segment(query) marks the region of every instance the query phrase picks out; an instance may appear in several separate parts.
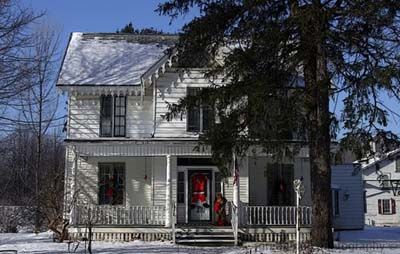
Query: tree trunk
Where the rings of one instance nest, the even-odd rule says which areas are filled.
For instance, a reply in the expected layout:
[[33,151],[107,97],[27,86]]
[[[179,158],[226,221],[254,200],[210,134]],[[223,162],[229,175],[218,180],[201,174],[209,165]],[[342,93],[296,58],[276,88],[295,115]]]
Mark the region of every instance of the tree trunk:
[[330,156],[330,126],[329,95],[330,81],[327,69],[326,59],[321,44],[314,46],[314,50],[310,50],[310,57],[306,63],[304,69],[306,84],[306,111],[309,125],[308,128],[308,138],[311,174],[312,196],[312,213],[313,215],[311,236],[313,245],[318,247],[333,248],[332,224],[331,213],[332,208],[331,195],[331,179]]

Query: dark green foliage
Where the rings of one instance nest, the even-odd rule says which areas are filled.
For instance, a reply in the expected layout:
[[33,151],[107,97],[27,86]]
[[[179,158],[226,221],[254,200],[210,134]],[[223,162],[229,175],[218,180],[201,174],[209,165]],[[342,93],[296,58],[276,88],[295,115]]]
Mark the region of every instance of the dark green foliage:
[[[306,144],[310,150],[314,222],[312,236],[315,245],[332,247],[330,210],[331,206],[330,187],[330,137],[335,137],[340,127],[344,129],[344,137],[341,143],[343,148],[353,150],[358,157],[368,155],[373,137],[377,137],[383,142],[396,143],[399,137],[385,130],[390,112],[379,96],[385,93],[400,100],[400,22],[400,0],[321,0],[313,1],[291,0],[171,0],[159,6],[159,13],[175,18],[188,12],[193,8],[200,9],[200,15],[183,27],[178,46],[181,67],[208,67],[210,77],[223,76],[225,86],[216,85],[202,91],[198,96],[187,97],[176,104],[170,105],[169,118],[178,116],[200,98],[215,106],[219,121],[208,131],[201,135],[201,145],[211,145],[214,159],[220,163],[221,168],[229,165],[233,151],[242,155],[257,144],[269,151],[274,151],[276,156],[294,151],[302,144]],[[343,99],[343,109],[338,117],[329,110],[329,101],[339,97]]]
[[124,26],[121,30],[117,29],[116,32],[117,33],[137,34],[142,35],[155,35],[168,34],[160,30],[158,30],[152,27],[149,28],[135,29],[131,21],[128,24]]

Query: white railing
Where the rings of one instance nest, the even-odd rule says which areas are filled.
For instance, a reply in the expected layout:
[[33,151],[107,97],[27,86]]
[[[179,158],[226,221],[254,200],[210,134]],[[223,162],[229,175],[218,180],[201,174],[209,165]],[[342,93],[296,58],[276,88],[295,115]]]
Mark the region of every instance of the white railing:
[[82,225],[87,224],[90,220],[92,224],[99,225],[160,225],[165,226],[165,206],[132,206],[128,207],[114,206],[103,206],[105,205],[90,206],[76,205],[74,209],[72,221],[74,225]]
[[[242,225],[280,225],[284,226],[289,225],[296,225],[296,206],[242,206],[241,213],[242,211],[241,222]],[[300,206],[300,225],[311,225],[311,207]]]

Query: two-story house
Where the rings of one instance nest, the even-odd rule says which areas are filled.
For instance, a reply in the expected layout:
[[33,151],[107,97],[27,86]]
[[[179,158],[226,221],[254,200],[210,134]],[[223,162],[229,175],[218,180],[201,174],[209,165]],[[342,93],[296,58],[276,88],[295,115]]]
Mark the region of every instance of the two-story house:
[[[60,72],[57,85],[68,96],[68,114],[66,146],[65,193],[65,218],[71,220],[69,231],[72,236],[85,234],[85,223],[89,217],[95,225],[93,232],[94,239],[113,239],[128,240],[139,238],[146,240],[161,239],[172,239],[177,232],[177,242],[191,239],[187,233],[200,232],[205,233],[191,236],[199,241],[207,233],[222,236],[219,240],[231,241],[234,231],[230,225],[232,218],[237,218],[240,239],[247,240],[273,241],[282,239],[295,239],[295,195],[292,184],[294,179],[304,178],[305,195],[301,202],[302,237],[307,239],[311,220],[311,201],[308,151],[304,149],[293,158],[288,158],[278,163],[260,149],[256,147],[243,158],[238,158],[238,169],[233,170],[232,176],[223,178],[211,159],[211,150],[206,147],[196,150],[198,134],[207,129],[212,118],[210,108],[205,106],[190,109],[179,118],[167,121],[164,117],[168,110],[167,103],[174,103],[186,95],[222,80],[206,78],[203,69],[184,70],[176,66],[176,55],[172,49],[178,37],[167,35],[148,35],[73,33],[68,44]],[[227,199],[227,226],[215,226],[214,200],[218,192]]]
[[360,166],[364,184],[364,200],[365,222],[366,225],[379,226],[400,226],[400,212],[399,208],[400,202],[400,149],[396,149],[389,152],[378,155],[360,162]]

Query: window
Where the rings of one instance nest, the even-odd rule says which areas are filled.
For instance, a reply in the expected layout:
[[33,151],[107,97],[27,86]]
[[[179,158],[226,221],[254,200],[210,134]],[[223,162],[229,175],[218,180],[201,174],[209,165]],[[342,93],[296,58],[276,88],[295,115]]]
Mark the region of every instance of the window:
[[126,134],[126,96],[102,96],[100,106],[100,136],[105,137],[124,137]]
[[366,194],[367,196],[366,191],[363,192],[363,197],[364,209],[364,213],[367,213],[367,201]]
[[181,204],[184,203],[185,203],[185,176],[184,172],[178,172],[177,190],[177,203]]
[[396,214],[396,203],[394,199],[378,199],[378,213],[380,214],[387,215]]
[[125,119],[126,113],[126,97],[120,96],[118,96],[113,99],[115,99],[114,114],[114,136],[119,137],[124,137],[125,135],[125,123],[126,117]]
[[267,193],[267,199],[268,205],[273,206],[289,206],[294,205],[295,195],[293,187],[294,173],[294,168],[293,164],[277,164],[267,164],[267,172],[266,170],[268,188]]
[[[202,132],[207,130],[211,127],[210,126],[214,120],[214,111],[212,107],[201,103],[197,103],[199,104],[188,109],[187,116],[187,131],[192,132]],[[187,95],[190,96],[195,96],[199,94],[200,88],[194,88],[190,87],[192,88],[187,88]]]
[[339,191],[338,189],[334,189],[333,192],[333,212],[334,216],[339,216],[340,214],[340,209],[339,205],[340,207],[339,196]]
[[398,157],[396,158],[395,167],[396,167],[395,170],[396,172],[400,172],[400,157]]
[[124,205],[125,180],[125,165],[122,163],[99,163],[99,191],[98,195],[99,205]]

